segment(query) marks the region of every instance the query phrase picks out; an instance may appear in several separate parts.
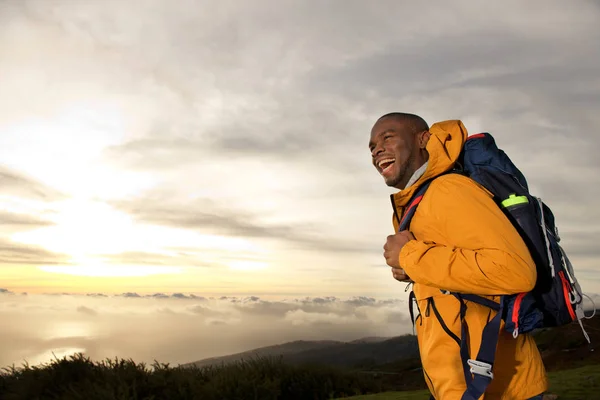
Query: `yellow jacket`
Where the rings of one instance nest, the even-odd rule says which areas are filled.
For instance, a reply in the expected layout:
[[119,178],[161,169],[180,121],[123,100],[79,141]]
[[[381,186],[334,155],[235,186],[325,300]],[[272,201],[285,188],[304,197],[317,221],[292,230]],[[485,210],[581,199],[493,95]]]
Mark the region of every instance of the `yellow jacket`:
[[[461,338],[460,303],[453,295],[444,294],[441,290],[482,295],[497,302],[500,295],[530,291],[536,283],[535,265],[525,244],[515,229],[492,199],[492,194],[470,178],[457,174],[447,174],[434,180],[417,208],[409,229],[417,239],[408,242],[402,249],[399,256],[400,265],[414,282],[413,288],[420,313],[415,322],[416,330],[425,379],[430,390],[436,399],[449,400],[460,399],[466,388],[464,374],[458,344],[443,328],[434,313],[438,312],[448,329]],[[531,335],[521,334],[515,339],[505,330],[502,322],[493,371],[494,377],[482,399],[488,400],[496,399],[525,400],[547,390],[546,372],[538,349]],[[450,169],[456,160],[467,137],[467,131],[461,121],[452,120],[434,124],[430,130],[431,136],[427,145],[429,160],[425,173],[412,186],[392,195],[395,211],[393,220],[394,228],[398,231],[398,219],[419,184]],[[495,314],[494,310],[466,300],[467,308],[465,319],[468,327],[470,357],[475,358],[480,346],[483,327]]]

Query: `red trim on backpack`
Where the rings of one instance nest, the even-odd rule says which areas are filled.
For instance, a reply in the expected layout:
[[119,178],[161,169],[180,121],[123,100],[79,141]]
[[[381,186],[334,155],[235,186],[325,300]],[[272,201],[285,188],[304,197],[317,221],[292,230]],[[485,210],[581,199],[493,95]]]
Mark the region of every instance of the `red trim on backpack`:
[[512,314],[512,318],[511,319],[515,327],[514,330],[516,331],[518,328],[518,316],[522,300],[527,293],[523,292],[525,293],[519,293],[516,298],[515,301]]
[[409,206],[404,213],[404,215],[401,220],[399,224],[399,226],[401,226],[404,220],[409,213],[411,209],[418,205],[422,199],[423,197],[423,195],[421,195],[414,199],[413,201]]
[[569,283],[565,276],[563,271],[559,271],[559,275],[562,282],[563,291],[564,299],[565,297],[565,302],[569,311],[570,317],[571,315],[572,320],[576,320],[576,316],[571,306],[570,296],[571,288]]
[[467,141],[473,139],[485,137],[485,134],[483,133],[478,133],[480,134],[475,134],[470,136],[466,139]]

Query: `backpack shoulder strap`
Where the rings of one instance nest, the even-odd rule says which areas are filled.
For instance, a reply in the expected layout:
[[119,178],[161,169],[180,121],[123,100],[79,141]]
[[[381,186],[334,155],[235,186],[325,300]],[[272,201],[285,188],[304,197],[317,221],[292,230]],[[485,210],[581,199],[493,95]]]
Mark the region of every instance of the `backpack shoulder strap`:
[[425,193],[433,180],[429,180],[420,186],[416,191],[409,202],[409,205],[406,209],[400,221],[399,227],[399,231],[405,230],[409,227],[410,223],[418,205],[421,201]]
[[399,231],[407,230],[413,217],[417,207],[423,198],[424,195],[427,190],[432,182],[436,179],[444,175],[452,173],[457,173],[462,174],[461,170],[453,169],[442,174],[432,178],[424,182],[415,192],[408,203],[408,206],[404,212],[399,224]]

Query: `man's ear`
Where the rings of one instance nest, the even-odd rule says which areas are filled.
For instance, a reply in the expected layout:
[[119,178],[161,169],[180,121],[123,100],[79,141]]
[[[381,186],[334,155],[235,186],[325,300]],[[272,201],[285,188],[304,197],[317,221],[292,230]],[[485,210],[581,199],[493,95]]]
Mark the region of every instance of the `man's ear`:
[[425,149],[428,142],[430,138],[431,134],[429,131],[423,131],[425,132],[421,132],[418,136],[418,142],[419,148],[424,149]]

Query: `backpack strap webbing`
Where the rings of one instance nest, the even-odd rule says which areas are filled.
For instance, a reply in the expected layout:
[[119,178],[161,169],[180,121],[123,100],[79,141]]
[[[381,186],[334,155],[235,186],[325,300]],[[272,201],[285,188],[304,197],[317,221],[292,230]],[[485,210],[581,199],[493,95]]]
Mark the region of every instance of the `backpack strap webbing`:
[[413,195],[411,199],[408,204],[409,204],[405,211],[403,213],[399,226],[398,231],[402,231],[407,230],[413,217],[415,212],[425,193],[433,180],[434,179],[427,181],[420,186]]
[[464,175],[464,174],[460,169],[453,168],[434,177],[429,179],[419,186],[411,198],[408,203],[409,205],[403,213],[402,218],[400,219],[398,231],[407,230],[413,217],[417,207],[423,198],[425,193],[433,181],[441,176],[453,173]]
[[[461,341],[460,352],[464,370],[467,389],[460,400],[478,400],[485,391],[493,378],[493,365],[495,360],[496,350],[502,318],[504,299],[502,296],[499,304],[480,296],[467,294],[451,293],[461,302]],[[469,300],[488,307],[497,312],[496,315],[486,324],[483,330],[480,348],[476,358],[472,360],[469,356],[466,327],[464,320],[464,316],[466,312],[466,306],[463,300]],[[467,371],[467,366],[470,367]]]

